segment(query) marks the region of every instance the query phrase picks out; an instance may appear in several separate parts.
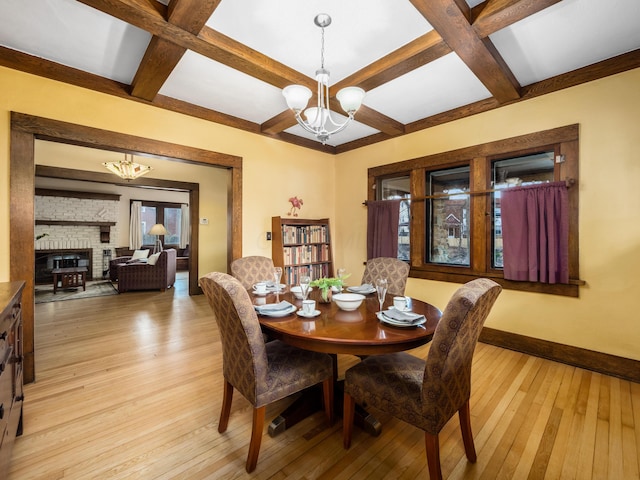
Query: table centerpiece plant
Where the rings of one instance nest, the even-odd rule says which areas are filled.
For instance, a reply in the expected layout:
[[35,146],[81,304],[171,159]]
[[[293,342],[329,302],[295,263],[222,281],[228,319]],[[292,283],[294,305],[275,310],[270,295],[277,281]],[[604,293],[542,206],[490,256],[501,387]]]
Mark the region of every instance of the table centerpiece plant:
[[332,292],[332,288],[335,287],[340,291],[344,284],[344,280],[350,276],[350,273],[341,277],[325,277],[314,280],[310,283],[310,286],[319,288],[321,293],[321,297],[323,302],[328,303],[331,301]]

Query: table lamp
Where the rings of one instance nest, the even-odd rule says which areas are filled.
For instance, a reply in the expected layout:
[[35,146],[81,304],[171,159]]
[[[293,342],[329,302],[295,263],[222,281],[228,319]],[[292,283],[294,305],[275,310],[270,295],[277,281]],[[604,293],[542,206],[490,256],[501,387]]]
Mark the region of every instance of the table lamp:
[[150,235],[155,235],[156,239],[153,253],[162,252],[163,248],[162,243],[159,237],[162,235],[167,235],[168,233],[164,225],[160,224],[156,224],[151,227],[148,233]]

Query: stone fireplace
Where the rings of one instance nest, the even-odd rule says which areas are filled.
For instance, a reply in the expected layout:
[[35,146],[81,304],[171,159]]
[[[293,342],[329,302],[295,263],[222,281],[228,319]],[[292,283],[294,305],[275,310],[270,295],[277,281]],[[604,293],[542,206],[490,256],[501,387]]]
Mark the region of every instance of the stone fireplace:
[[87,279],[108,278],[108,262],[112,256],[117,238],[117,222],[119,195],[99,193],[36,189],[35,204],[35,283],[52,283],[51,269],[61,266],[84,266],[88,268]]

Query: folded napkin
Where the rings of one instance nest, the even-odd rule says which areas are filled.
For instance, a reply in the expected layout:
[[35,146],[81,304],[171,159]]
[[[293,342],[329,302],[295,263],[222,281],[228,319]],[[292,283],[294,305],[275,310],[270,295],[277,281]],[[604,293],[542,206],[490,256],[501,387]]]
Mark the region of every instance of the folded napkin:
[[263,305],[254,305],[255,310],[259,313],[277,312],[282,311],[289,309],[294,306],[289,302],[284,300],[278,303],[274,303]]
[[369,292],[373,290],[375,290],[373,286],[373,285],[365,283],[360,286],[353,286],[348,289],[352,292],[356,293]]
[[418,322],[424,319],[424,315],[414,313],[410,312],[404,312],[394,308],[383,311],[383,315],[388,318],[400,322],[404,322],[409,324],[413,324]]

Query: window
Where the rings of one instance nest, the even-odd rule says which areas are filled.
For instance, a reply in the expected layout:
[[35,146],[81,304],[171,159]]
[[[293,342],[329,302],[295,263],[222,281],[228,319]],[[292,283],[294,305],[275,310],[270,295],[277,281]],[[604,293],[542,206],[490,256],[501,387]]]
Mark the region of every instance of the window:
[[148,232],[154,224],[159,223],[164,225],[168,233],[161,238],[163,245],[176,247],[180,245],[181,225],[181,215],[182,217],[181,205],[172,203],[158,202],[142,201],[141,217],[143,237],[143,245],[153,245],[156,239],[156,235],[149,235]]
[[500,204],[501,189],[542,182],[557,181],[578,182],[578,124],[559,128],[382,166],[369,169],[369,184],[373,186],[369,199],[405,198],[406,214],[401,216],[400,236],[405,235],[407,240],[399,246],[399,257],[410,261],[412,277],[463,283],[478,277],[488,277],[500,282],[506,288],[572,296],[578,296],[578,287],[584,283],[579,279],[578,248],[578,188],[569,188],[569,213],[572,219],[569,232],[569,272],[570,280],[568,284],[550,284],[511,281],[503,279],[502,236],[502,224]]
[[429,241],[428,248],[428,262],[453,265],[469,265],[470,257],[468,235],[467,236],[470,203],[468,194],[469,186],[469,167],[459,167],[457,168],[428,172],[426,178],[428,192],[427,207],[428,222],[426,235]]
[[378,191],[381,192],[378,200],[407,199],[401,201],[399,215],[398,244],[398,249],[397,258],[404,261],[409,261],[410,255],[410,177],[407,175],[403,176],[380,179],[380,187]]

